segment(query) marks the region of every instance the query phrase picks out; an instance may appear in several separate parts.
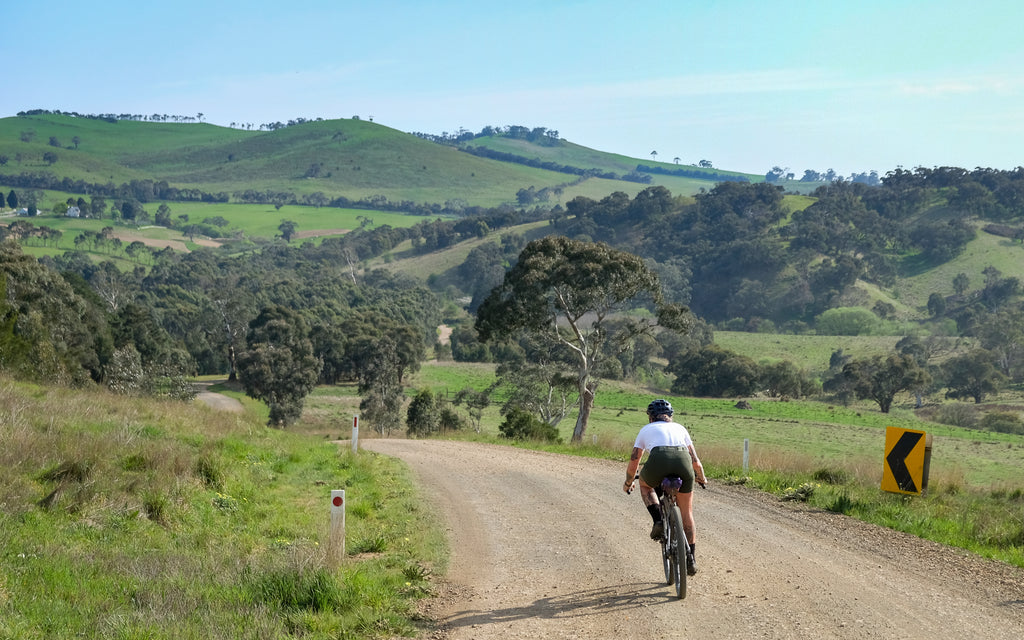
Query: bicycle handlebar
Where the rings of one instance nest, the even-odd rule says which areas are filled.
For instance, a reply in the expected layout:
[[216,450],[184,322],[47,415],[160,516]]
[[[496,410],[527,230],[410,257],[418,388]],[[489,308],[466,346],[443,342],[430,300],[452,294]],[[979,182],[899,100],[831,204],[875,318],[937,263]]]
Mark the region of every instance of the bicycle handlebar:
[[[706,482],[701,482],[694,480],[703,490],[707,490],[707,486]],[[634,485],[631,484],[630,488],[626,493],[630,496]],[[639,472],[634,476],[633,481],[634,483],[640,476]]]

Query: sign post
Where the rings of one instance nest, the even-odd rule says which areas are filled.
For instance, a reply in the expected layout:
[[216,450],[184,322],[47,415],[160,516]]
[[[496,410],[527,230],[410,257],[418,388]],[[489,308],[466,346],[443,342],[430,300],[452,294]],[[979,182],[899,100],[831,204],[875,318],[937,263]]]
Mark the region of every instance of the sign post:
[[932,441],[931,435],[921,431],[903,429],[889,426],[886,431],[885,457],[881,487],[885,491],[899,493],[921,495],[927,488]]
[[358,426],[359,416],[357,415],[353,417],[352,438],[351,436],[352,446],[352,450],[353,454],[358,453],[358,432],[359,428]]
[[328,565],[335,569],[345,556],[345,490],[331,490],[330,529],[328,553]]
[[744,439],[743,450],[743,471],[745,475],[748,472],[749,460],[749,439]]

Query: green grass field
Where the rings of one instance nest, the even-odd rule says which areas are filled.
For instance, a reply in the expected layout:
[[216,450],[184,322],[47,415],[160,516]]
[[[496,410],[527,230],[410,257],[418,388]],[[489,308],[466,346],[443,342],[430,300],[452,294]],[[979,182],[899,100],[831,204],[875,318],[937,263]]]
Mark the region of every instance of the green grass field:
[[1024,248],[1021,244],[1010,239],[990,234],[979,229],[976,238],[968,244],[963,253],[951,261],[927,269],[922,272],[900,280],[895,285],[894,292],[898,299],[909,305],[925,310],[928,297],[932,292],[938,292],[946,296],[954,294],[953,280],[960,272],[968,275],[970,282],[968,291],[977,291],[984,287],[984,277],[982,273],[987,267],[992,266],[999,270],[1004,277],[1015,277],[1024,282]]
[[845,355],[860,359],[891,352],[901,336],[836,336],[748,333],[750,332],[714,331],[715,343],[731,351],[749,356],[757,362],[789,360],[802,369],[811,372],[819,372],[828,369],[830,357],[834,351],[841,349]]
[[[329,198],[343,196],[355,201],[382,195],[392,202],[430,203],[443,204],[451,200],[486,207],[515,203],[518,190],[562,187],[577,179],[572,175],[482,158],[371,122],[353,119],[314,121],[270,131],[254,131],[196,123],[105,121],[54,115],[0,118],[0,155],[9,158],[0,173],[47,173],[98,184],[120,184],[136,180],[163,180],[174,186],[197,188],[209,193],[231,193],[248,189],[288,192],[301,196],[321,192]],[[569,144],[557,148],[560,164],[588,163],[588,167],[614,167],[621,175],[635,168],[638,161]],[[566,201],[579,194],[598,199],[618,190],[634,195],[646,185],[616,180],[589,179],[568,188],[559,197]],[[691,194],[714,183],[690,179],[667,178],[654,184],[663,184],[678,194]],[[56,153],[56,162],[47,162],[43,155]]]
[[[202,223],[208,219],[219,217],[228,221],[228,225],[221,228],[223,239],[238,236],[245,239],[272,238],[281,234],[278,228],[283,221],[290,220],[296,224],[296,235],[292,241],[294,245],[308,239],[342,235],[366,223],[368,228],[386,225],[396,228],[405,228],[433,218],[427,218],[399,213],[358,209],[318,208],[286,205],[278,209],[271,205],[184,203],[168,202],[173,222],[178,223],[179,216],[186,215],[190,223]],[[138,239],[153,247],[168,246],[181,251],[198,247],[179,230],[152,225],[135,226],[108,219],[67,218],[47,212],[55,202],[64,202],[68,195],[57,192],[46,192],[46,208],[43,215],[25,219],[36,227],[47,227],[61,231],[63,235],[57,245],[42,246],[40,241],[31,240],[23,244],[25,252],[37,256],[58,254],[70,250],[89,250],[84,246],[76,246],[74,240],[83,230],[95,233],[106,227],[113,227],[115,235],[123,239],[123,246],[134,240]],[[121,254],[98,253],[96,259],[125,260]],[[150,203],[145,207],[152,217],[160,203]],[[8,224],[18,218],[0,216],[0,224]]]
[[[874,404],[864,401],[845,407],[816,400],[781,402],[769,399],[750,398],[751,410],[735,408],[736,399],[707,399],[675,397],[663,389],[643,389],[634,384],[604,381],[598,390],[587,436],[591,440],[620,442],[624,457],[637,429],[645,423],[643,409],[653,397],[665,397],[672,402],[681,421],[691,428],[699,446],[715,451],[722,464],[734,464],[742,453],[743,440],[750,440],[755,454],[768,459],[790,458],[788,465],[836,466],[850,465],[858,477],[881,475],[886,426],[925,431],[934,435],[933,474],[962,480],[969,485],[982,488],[1020,481],[1019,466],[1024,451],[1024,436],[975,431],[924,421],[913,413],[913,399],[908,393],[898,398],[890,414],[882,414]],[[426,364],[409,382],[410,393],[426,387],[449,398],[463,388],[484,389],[494,381],[493,365],[439,362]],[[494,436],[501,421],[498,405],[485,410],[484,431]],[[568,442],[575,423],[575,411],[558,425],[561,437]]]

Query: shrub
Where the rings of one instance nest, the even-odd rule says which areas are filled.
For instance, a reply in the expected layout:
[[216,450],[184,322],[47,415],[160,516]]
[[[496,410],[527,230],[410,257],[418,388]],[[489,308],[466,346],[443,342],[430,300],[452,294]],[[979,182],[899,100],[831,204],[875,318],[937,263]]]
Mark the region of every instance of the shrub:
[[812,474],[813,479],[819,482],[824,482],[833,485],[839,485],[846,484],[850,479],[850,474],[846,470],[835,468],[820,468]]
[[406,420],[408,436],[426,436],[438,432],[439,422],[439,415],[438,404],[432,392],[429,388],[418,392],[408,406]]
[[978,421],[978,412],[973,406],[963,403],[957,402],[941,404],[934,413],[934,420],[939,423],[966,428],[976,428]]
[[860,307],[840,307],[827,310],[815,318],[815,327],[818,334],[823,335],[844,335],[848,336],[871,335],[877,333],[880,325],[879,319],[870,310]]
[[468,425],[466,420],[451,406],[446,405],[440,408],[439,419],[439,427],[442,432],[455,431],[466,429]]
[[504,421],[499,427],[499,431],[503,437],[516,440],[537,440],[551,442],[558,441],[558,433],[555,427],[544,422],[528,412],[518,408],[513,408],[507,414]]
[[978,423],[978,427],[983,430],[1003,433],[1020,434],[1024,434],[1024,422],[1022,422],[1018,414],[1007,412],[991,412],[982,417]]

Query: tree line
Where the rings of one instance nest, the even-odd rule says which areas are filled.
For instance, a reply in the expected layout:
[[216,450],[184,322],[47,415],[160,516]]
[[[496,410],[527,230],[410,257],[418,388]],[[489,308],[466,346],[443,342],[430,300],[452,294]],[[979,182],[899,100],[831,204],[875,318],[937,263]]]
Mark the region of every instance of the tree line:
[[718,182],[734,181],[737,182],[749,182],[748,177],[714,171],[710,171],[684,167],[671,168],[658,166],[650,166],[639,164],[634,171],[641,174],[651,174],[666,175],[680,177],[687,177]]
[[182,255],[170,251],[153,254],[153,265],[123,272],[111,262],[96,263],[79,250],[38,260],[23,254],[14,242],[0,243],[0,281],[5,289],[0,306],[0,366],[11,375],[40,382],[73,385],[103,385],[123,393],[155,393],[185,398],[192,391],[186,380],[195,375],[228,372],[243,383],[249,393],[269,404],[272,424],[287,425],[296,419],[312,383],[358,382],[367,419],[383,428],[397,428],[396,412],[401,405],[402,379],[418,367],[428,345],[433,345],[441,313],[440,299],[421,285],[380,271],[356,277],[340,255],[345,248],[271,244],[257,252],[229,255],[206,249]]

